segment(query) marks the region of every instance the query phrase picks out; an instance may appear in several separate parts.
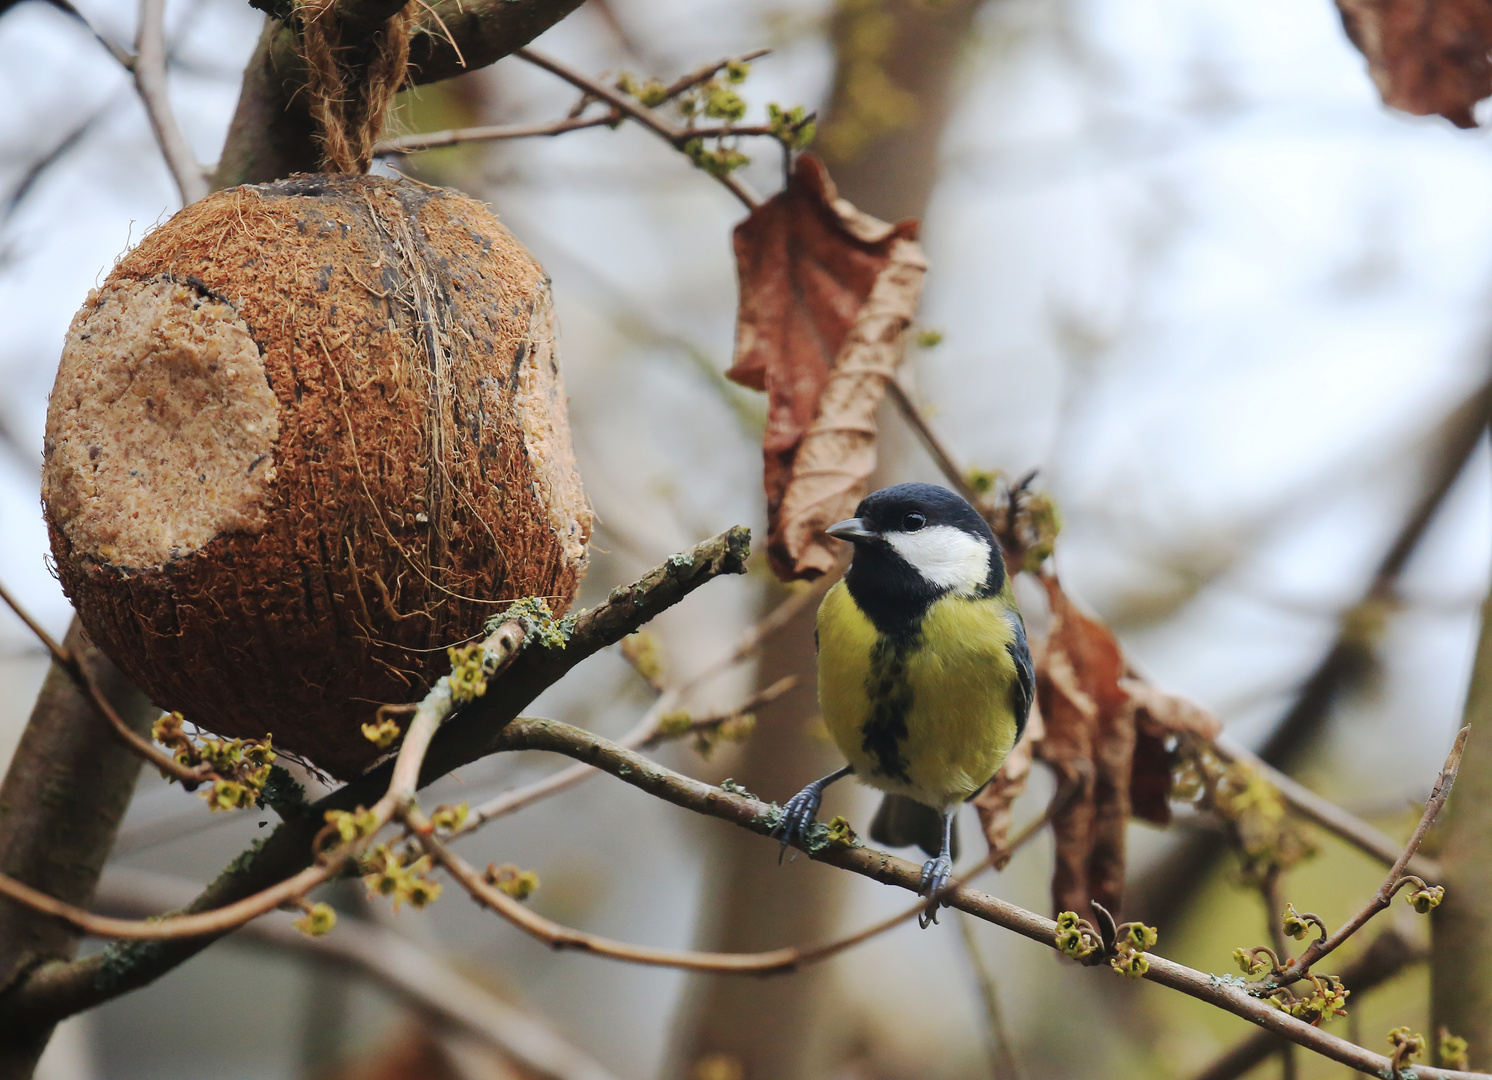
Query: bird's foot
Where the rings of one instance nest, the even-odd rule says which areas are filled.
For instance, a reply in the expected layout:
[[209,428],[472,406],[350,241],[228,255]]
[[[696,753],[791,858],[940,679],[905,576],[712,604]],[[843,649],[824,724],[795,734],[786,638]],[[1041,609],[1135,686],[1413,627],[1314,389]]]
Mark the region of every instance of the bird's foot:
[[806,842],[808,832],[814,822],[822,801],[822,790],[819,784],[815,783],[807,786],[787,801],[783,808],[781,820],[770,835],[780,840],[779,864],[789,845]]
[[924,865],[919,884],[919,893],[930,898],[927,908],[919,917],[919,926],[924,929],[929,925],[937,922],[938,909],[946,902],[937,895],[947,886],[952,875],[952,861],[949,855],[945,854],[929,860]]

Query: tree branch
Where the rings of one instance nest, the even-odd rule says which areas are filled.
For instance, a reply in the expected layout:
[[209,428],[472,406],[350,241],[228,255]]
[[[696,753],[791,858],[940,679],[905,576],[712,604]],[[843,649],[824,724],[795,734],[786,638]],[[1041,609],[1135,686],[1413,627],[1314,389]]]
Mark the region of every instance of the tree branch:
[[1389,906],[1395,894],[1406,880],[1406,868],[1449,796],[1455,781],[1470,728],[1464,726],[1458,734],[1429,798],[1421,818],[1400,856],[1391,867],[1383,883],[1367,904],[1345,924],[1329,936],[1312,941],[1300,956],[1286,964],[1283,973],[1265,979],[1262,986],[1270,990],[1297,982],[1308,973],[1312,965],[1333,951],[1359,930],[1375,915]]
[[[431,742],[418,783],[422,786],[458,767],[502,748],[500,730],[541,692],[583,660],[614,643],[716,576],[745,573],[750,531],[736,527],[671,558],[632,584],[615,590],[604,604],[558,623],[549,642],[531,639],[502,678],[490,683],[486,694],[449,720]],[[214,935],[114,946],[80,961],[47,963],[34,969],[0,1000],[0,1023],[27,1024],[50,1023],[152,982],[212,943]],[[371,803],[388,788],[393,768],[385,764],[283,821],[269,836],[240,855],[188,906],[187,913],[212,911],[272,887],[312,864],[313,842],[328,810],[351,810]]]
[[[515,55],[553,74],[579,88],[589,96],[606,103],[666,140],[676,148],[695,137],[694,133],[667,122],[655,112],[629,96],[579,73],[551,58],[527,48],[515,50]],[[725,187],[749,210],[755,209],[761,201],[739,181],[728,175],[711,175]]]
[[[213,182],[214,189],[284,178],[296,172],[315,172],[320,165],[320,151],[304,99],[305,70],[293,26],[269,18],[245,71],[243,87]],[[487,66],[529,42],[576,9],[583,0],[433,0],[423,7],[409,46],[409,84],[428,84]],[[343,44],[352,45],[357,39],[347,28],[378,26],[375,16],[386,12],[389,0],[342,0],[336,11],[344,29]]]
[[[1222,734],[1210,744],[1220,760],[1229,763],[1242,763],[1254,770],[1278,791],[1288,806],[1302,817],[1389,866],[1393,866],[1402,853],[1402,846],[1372,825],[1308,788],[1255,755],[1245,747]],[[1427,879],[1441,877],[1440,868],[1436,862],[1416,852],[1407,865],[1408,872]]]
[[[681,685],[670,687],[618,743],[630,749],[642,749],[655,739],[660,718],[684,703],[689,692],[714,675],[731,667],[757,652],[762,644],[828,588],[825,578],[813,586],[797,591],[742,635],[731,652],[708,665]],[[464,835],[495,819],[518,811],[543,799],[568,789],[596,774],[596,770],[582,764],[575,764],[528,784],[497,796],[471,810],[465,823],[453,836]]]
[[[924,899],[896,914],[852,933],[819,944],[787,947],[756,953],[730,953],[662,949],[617,941],[564,926],[535,913],[494,886],[432,833],[423,817],[411,814],[411,825],[425,849],[476,900],[533,937],[556,950],[574,950],[641,965],[717,973],[767,975],[791,973],[839,954],[924,913],[928,902]],[[956,881],[961,886],[991,867],[988,859]],[[1007,857],[1038,832],[1040,828],[1028,828],[1008,849]]]
[[887,382],[887,393],[946,479],[987,521],[994,517],[995,509],[987,497],[974,489],[968,479],[967,471],[958,464],[951,451],[932,428],[920,409],[911,399],[905,387],[896,378]]
[[73,18],[86,29],[105,50],[126,70],[133,70],[136,58],[120,45],[101,34],[81,12],[68,0],[48,0],[51,6]]
[[[289,916],[271,916],[244,926],[232,938],[233,943],[250,942],[300,957],[313,957],[359,973],[379,983],[412,1008],[488,1042],[525,1069],[549,1080],[614,1080],[610,1072],[552,1030],[542,1019],[497,997],[435,954],[400,934],[370,921],[341,917],[331,934],[311,938],[290,925]],[[112,869],[103,877],[98,896],[100,905],[115,914],[134,917],[189,901],[196,889],[190,882],[141,871]]]
[[[1340,977],[1344,986],[1355,995],[1362,995],[1382,984],[1412,964],[1423,962],[1428,954],[1424,949],[1415,945],[1396,930],[1390,929],[1380,934],[1367,949]],[[1193,1080],[1237,1080],[1289,1044],[1268,1031],[1257,1031],[1225,1052],[1196,1076]]]
[[170,104],[166,76],[166,51],[164,29],[164,0],[140,0],[139,17],[134,61],[130,66],[138,93],[145,108],[157,141],[178,188],[183,204],[188,205],[206,196],[208,187],[202,168],[195,158],[177,122]]
[[[617,743],[629,749],[647,749],[664,742],[682,739],[694,734],[708,733],[781,696],[796,685],[796,677],[789,676],[753,696],[731,711],[691,719],[687,727],[664,734],[659,729],[659,721],[671,711],[663,705],[676,698],[671,692],[662,697]],[[508,815],[568,789],[596,774],[596,770],[581,764],[574,764],[550,775],[495,797],[471,809],[464,824],[449,835],[453,838],[469,833],[491,821]]]
[[[549,137],[573,131],[603,126],[616,127],[628,114],[613,105],[605,115],[586,117],[582,113],[597,100],[588,90],[568,117],[559,120],[527,124],[480,126],[426,133],[411,134],[381,141],[375,148],[375,156],[402,155],[468,143],[532,137]],[[734,58],[723,59],[707,64],[675,81],[662,91],[660,106],[705,81],[733,62],[749,62],[769,53],[770,49],[757,49]],[[691,138],[707,138],[729,136],[776,136],[779,132],[769,124],[679,129],[673,140],[676,148]],[[814,121],[811,114],[798,123],[793,129]],[[650,112],[656,109],[655,105],[646,107]]]
[[979,991],[985,1014],[985,1036],[993,1075],[999,1080],[1022,1080],[1023,1076],[1004,1019],[999,997],[999,988],[994,976],[980,949],[972,918],[960,914],[957,921],[965,952]]
[[[1462,401],[1442,422],[1436,448],[1431,452],[1426,487],[1409,512],[1356,605],[1344,612],[1334,642],[1308,677],[1256,756],[1276,768],[1288,771],[1301,752],[1311,744],[1333,712],[1336,701],[1361,680],[1371,666],[1373,640],[1360,633],[1361,621],[1351,617],[1354,612],[1372,611],[1393,600],[1400,575],[1479,445],[1492,407],[1492,382],[1485,383]],[[1175,845],[1171,853],[1154,864],[1130,893],[1129,912],[1156,924],[1174,921],[1187,908],[1228,849],[1208,837]]]
[[[149,739],[124,720],[95,682],[87,669],[68,648],[55,642],[24,609],[10,592],[0,584],[0,598],[39,639],[52,655],[54,665],[65,671],[92,704],[98,715],[107,722],[118,741],[141,759],[150,763],[165,775],[174,778],[190,789],[216,775],[206,766],[188,767],[163,752]],[[74,626],[82,631],[75,621]]]
[[[593,734],[556,721],[522,719],[509,724],[494,741],[502,749],[542,749],[562,753],[592,765],[648,793],[686,809],[725,820],[767,837],[780,819],[781,809],[744,793],[723,790],[682,775]],[[1390,1060],[1284,1013],[1249,992],[1239,979],[1206,974],[1149,952],[1147,979],[1213,1005],[1331,1059],[1371,1075],[1388,1075]],[[920,885],[921,865],[867,847],[844,845],[828,840],[820,826],[802,848],[811,858],[916,893]],[[946,904],[1055,949],[1056,922],[961,884],[945,893]],[[1419,1080],[1485,1080],[1488,1074],[1416,1066]]]
[[560,120],[530,124],[479,126],[400,136],[379,142],[374,149],[375,156],[405,155],[467,143],[534,137],[547,137],[590,128],[616,125],[622,117],[614,112],[603,115],[588,117],[568,117]]
[[[386,792],[373,806],[359,832],[329,853],[319,854],[314,864],[266,889],[232,903],[206,911],[128,921],[97,915],[0,874],[0,893],[95,936],[124,940],[152,942],[221,935],[285,904],[304,898],[313,888],[328,881],[355,862],[386,824],[402,815],[414,797],[420,771],[434,735],[456,706],[448,678],[441,678],[417,706],[395,760]],[[513,659],[524,640],[524,629],[514,621],[501,624],[481,643],[483,653],[494,667],[494,677]]]

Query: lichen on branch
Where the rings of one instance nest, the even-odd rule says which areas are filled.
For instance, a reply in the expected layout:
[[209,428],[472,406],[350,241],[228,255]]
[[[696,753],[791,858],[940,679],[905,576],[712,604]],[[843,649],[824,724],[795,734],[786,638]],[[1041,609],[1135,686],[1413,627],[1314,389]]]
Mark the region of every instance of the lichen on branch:
[[[617,642],[707,582],[725,574],[744,574],[750,549],[750,530],[736,526],[666,561],[631,584],[615,589],[605,602],[575,616],[572,631],[563,649],[538,642],[523,650],[483,694],[446,723],[432,741],[418,782],[422,786],[467,763],[504,748],[499,739],[502,728],[536,697],[584,659]],[[126,946],[75,961],[41,964],[15,983],[0,1006],[0,1027],[54,1022],[153,981],[212,943],[220,934]],[[270,888],[313,864],[314,840],[326,822],[327,811],[352,811],[375,802],[389,787],[394,765],[385,763],[285,821],[252,849],[241,854],[184,910],[188,914],[214,910]]]

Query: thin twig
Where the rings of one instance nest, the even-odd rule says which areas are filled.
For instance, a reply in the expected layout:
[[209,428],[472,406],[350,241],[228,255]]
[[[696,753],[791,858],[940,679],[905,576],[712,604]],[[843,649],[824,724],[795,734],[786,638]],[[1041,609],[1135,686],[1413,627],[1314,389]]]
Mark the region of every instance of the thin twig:
[[324,865],[309,867],[296,875],[241,901],[208,912],[141,920],[121,919],[98,915],[56,899],[8,876],[0,875],[0,893],[43,913],[54,916],[93,936],[125,940],[162,940],[223,933],[304,895],[330,878],[342,864],[340,859]]
[[[576,72],[555,60],[524,46],[512,54],[565,80],[592,97],[605,102],[677,147],[693,137],[688,131],[665,121],[654,112],[624,94]],[[739,181],[727,174],[714,177],[750,210],[754,210],[761,201]]]
[[[1274,787],[1289,807],[1301,816],[1385,864],[1392,867],[1403,850],[1398,843],[1374,826],[1306,787],[1288,775],[1270,765],[1246,748],[1224,734],[1214,739],[1211,745],[1218,757],[1228,763],[1240,763],[1255,771]],[[1438,863],[1416,852],[1407,867],[1409,872],[1427,879],[1441,877]]]
[[475,126],[428,133],[411,134],[384,140],[375,145],[374,156],[402,155],[474,142],[552,136],[583,129],[613,125],[621,121],[621,115],[614,111],[604,115],[589,117],[572,117],[554,121],[530,124]]
[[174,178],[184,205],[189,205],[208,195],[208,184],[202,168],[195,158],[178,124],[170,105],[166,77],[166,50],[164,34],[164,0],[140,0],[139,18],[134,61],[132,68],[135,84],[168,167]]
[[[827,589],[827,580],[822,579],[813,586],[797,590],[742,635],[730,652],[708,665],[682,684],[666,691],[633,727],[617,742],[628,749],[642,749],[655,738],[661,718],[682,705],[688,693],[708,679],[753,655],[763,644]],[[584,764],[574,764],[545,777],[495,797],[470,810],[466,822],[452,837],[466,834],[497,818],[509,815],[570,788],[596,774],[596,770]]]
[[664,731],[656,727],[651,736],[639,745],[638,749],[650,749],[663,743],[680,740],[693,735],[708,734],[754,710],[775,701],[797,685],[798,679],[797,675],[787,675],[755,693],[733,709],[700,717],[691,717],[687,725],[675,730]]
[[[728,792],[683,775],[582,730],[555,722],[517,719],[501,731],[499,749],[543,749],[567,754],[597,767],[631,785],[681,807],[725,820],[767,837],[780,819],[780,808],[736,792]],[[1232,1013],[1333,1060],[1370,1074],[1384,1076],[1390,1064],[1388,1057],[1371,1052],[1287,1014],[1234,983],[1185,966],[1153,953],[1147,953],[1149,968],[1144,978]],[[804,850],[814,859],[911,892],[919,890],[921,865],[870,848],[821,842],[818,838]],[[1056,947],[1054,921],[964,885],[945,894],[948,905],[1003,927],[1052,949]],[[1420,1080],[1485,1080],[1490,1074],[1416,1066]]]
[[[374,149],[375,156],[407,154],[467,143],[533,137],[548,137],[595,127],[616,127],[628,114],[615,104],[605,115],[589,117],[581,115],[599,98],[587,90],[568,116],[559,120],[527,124],[476,126],[429,133],[412,134],[380,141]],[[771,52],[765,48],[710,63],[679,79],[664,90],[662,101],[667,102],[712,77],[721,69],[734,62],[747,62]],[[736,136],[776,136],[780,132],[770,125],[677,129],[671,138],[676,147],[693,138]],[[794,129],[815,120],[815,116],[806,116]]]
[[[239,929],[232,941],[254,943],[301,957],[311,957],[363,974],[421,1013],[491,1044],[508,1058],[545,1080],[615,1080],[611,1073],[551,1029],[543,1019],[504,1000],[460,972],[441,956],[395,931],[366,920],[341,916],[333,933],[313,938],[292,927],[288,916],[270,916]],[[111,869],[104,877],[97,896],[100,906],[121,915],[138,915],[188,903],[196,890],[188,881],[132,869]]]
[[133,71],[136,59],[124,48],[99,32],[79,10],[68,0],[48,0],[51,5],[73,18],[89,31],[99,44],[106,49],[115,60],[127,71]]
[[[552,121],[527,124],[480,126],[406,135],[379,142],[374,149],[374,156],[404,155],[458,145],[532,137],[550,137],[574,131],[600,127],[615,127],[624,117],[614,109],[606,114],[588,117],[574,116]],[[744,125],[683,129],[678,136],[681,143],[694,138],[739,137],[776,137],[780,130],[769,125]],[[809,115],[788,130],[793,130],[813,121],[817,117]]]
[[899,381],[893,378],[887,382],[887,393],[950,484],[988,521],[995,515],[996,509],[985,495],[975,490],[968,480],[967,471],[958,464],[947,447],[931,427],[926,418]]
[[995,1080],[1020,1080],[1022,1073],[1013,1052],[1010,1038],[1004,1022],[996,982],[981,952],[974,929],[976,920],[961,912],[956,921],[959,927],[965,951],[979,989],[985,1013],[986,1023],[985,1032],[992,1073]]
[[[1427,952],[1394,929],[1388,929],[1377,937],[1363,954],[1340,974],[1341,981],[1354,994],[1354,1000],[1386,982],[1410,965],[1423,962],[1428,958]],[[1238,1080],[1284,1047],[1293,1045],[1262,1029],[1246,1037],[1226,1051],[1195,1076],[1193,1080]],[[1348,1018],[1359,1016],[1360,1009],[1354,1008]],[[1358,1042],[1349,1030],[1349,1041]]]
[[[1265,911],[1266,925],[1276,957],[1288,956],[1288,947],[1283,922],[1284,909],[1281,903],[1279,888],[1280,867],[1276,866],[1265,874],[1258,886]],[[1281,1045],[1281,1080],[1298,1080],[1298,1071],[1297,1049],[1293,1044],[1285,1043]]]
[[1454,783],[1470,728],[1464,726],[1458,734],[1427,802],[1423,815],[1400,856],[1391,868],[1383,883],[1367,904],[1346,923],[1330,936],[1312,941],[1302,954],[1286,965],[1283,973],[1279,977],[1266,980],[1267,988],[1272,989],[1292,984],[1305,976],[1312,965],[1333,951],[1360,929],[1376,914],[1388,907],[1405,878],[1407,866],[1447,799]]
[[[557,950],[574,950],[641,965],[721,973],[765,975],[786,974],[833,957],[910,920],[926,911],[925,900],[850,934],[814,945],[785,947],[758,953],[723,953],[664,949],[622,942],[564,926],[539,915],[488,882],[486,878],[432,833],[426,818],[414,809],[406,817],[426,851],[475,899],[543,943]],[[961,886],[991,867],[987,860],[954,882],[951,887]]]
[[0,598],[39,640],[46,648],[56,663],[65,666],[72,664],[71,654],[49,635],[45,630],[23,607],[4,585],[0,583]]
[[48,649],[55,663],[65,671],[111,728],[117,738],[139,756],[168,776],[174,778],[190,789],[213,777],[212,771],[205,764],[189,768],[162,751],[152,742],[142,736],[127,724],[100,690],[84,667],[71,652],[51,638],[34,618],[30,616],[9,591],[0,585],[0,597]]
[[725,58],[702,66],[694,71],[679,78],[665,89],[664,96],[666,100],[670,100],[707,81],[732,63],[747,63],[768,55],[772,50],[768,48],[760,48],[731,58]]
[[[231,904],[204,912],[143,920],[125,920],[99,916],[49,896],[7,876],[0,874],[0,893],[42,912],[60,918],[86,933],[105,938],[155,941],[211,935],[220,935],[287,902],[304,897],[313,888],[331,879],[365,850],[379,831],[412,803],[423,761],[434,734],[454,707],[448,678],[441,678],[418,706],[396,760],[387,792],[372,809],[372,821],[359,836],[324,855],[319,862],[262,891]],[[500,666],[511,662],[523,640],[523,629],[515,622],[504,623],[482,643]]]

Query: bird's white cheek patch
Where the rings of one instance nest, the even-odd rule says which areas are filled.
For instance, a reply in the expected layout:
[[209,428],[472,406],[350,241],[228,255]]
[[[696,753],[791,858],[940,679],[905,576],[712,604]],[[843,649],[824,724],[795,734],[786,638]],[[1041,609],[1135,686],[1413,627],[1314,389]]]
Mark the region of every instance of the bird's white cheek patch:
[[988,574],[991,549],[987,541],[952,526],[935,525],[911,533],[895,532],[885,534],[886,541],[903,559],[934,585],[959,592],[973,592],[983,584]]

